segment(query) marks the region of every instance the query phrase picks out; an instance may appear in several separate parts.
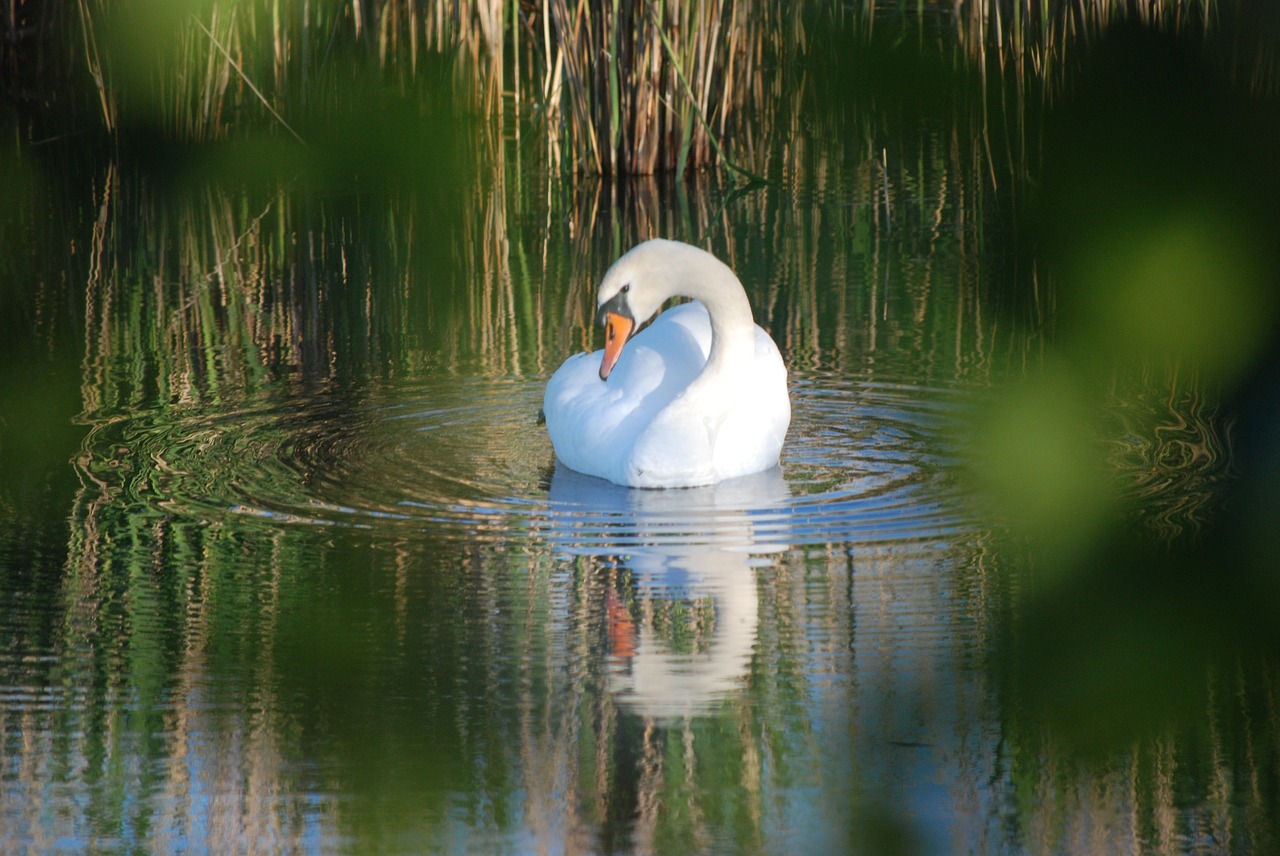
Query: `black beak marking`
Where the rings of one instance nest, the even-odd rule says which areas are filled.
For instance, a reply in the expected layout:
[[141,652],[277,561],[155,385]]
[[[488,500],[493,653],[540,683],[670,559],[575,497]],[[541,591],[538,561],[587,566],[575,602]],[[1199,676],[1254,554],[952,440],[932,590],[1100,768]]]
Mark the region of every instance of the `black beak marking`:
[[599,307],[596,317],[596,323],[601,326],[605,326],[607,321],[607,314],[613,313],[629,319],[634,323],[635,319],[627,302],[625,291],[620,291]]

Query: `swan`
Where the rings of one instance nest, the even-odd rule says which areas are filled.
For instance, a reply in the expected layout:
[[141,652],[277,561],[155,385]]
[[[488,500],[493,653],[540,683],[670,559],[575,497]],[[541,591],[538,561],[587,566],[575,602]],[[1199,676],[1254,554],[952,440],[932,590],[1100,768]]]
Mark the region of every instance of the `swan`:
[[[599,285],[597,319],[606,329],[605,349],[571,356],[553,375],[546,386],[543,411],[556,456],[568,468],[625,486],[656,488],[695,487],[776,467],[790,420],[787,372],[775,342],[754,321],[745,290],[731,269],[709,252],[681,242],[656,238],[637,245],[614,262]],[[663,312],[653,323],[636,333],[673,296],[694,300]]]

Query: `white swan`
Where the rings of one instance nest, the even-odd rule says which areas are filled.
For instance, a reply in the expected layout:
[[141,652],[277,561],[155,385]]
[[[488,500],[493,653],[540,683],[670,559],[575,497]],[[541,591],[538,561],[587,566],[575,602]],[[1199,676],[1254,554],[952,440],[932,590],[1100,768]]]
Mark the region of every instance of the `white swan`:
[[[786,370],[774,341],[754,321],[744,289],[732,270],[708,252],[680,242],[657,239],[636,246],[611,265],[598,290],[598,318],[607,330],[604,350],[570,357],[549,380],[543,401],[546,423],[557,457],[573,470],[633,487],[685,487],[703,485],[775,467],[791,417]],[[659,311],[665,301],[680,295],[697,301],[668,310],[627,344],[636,328]]]

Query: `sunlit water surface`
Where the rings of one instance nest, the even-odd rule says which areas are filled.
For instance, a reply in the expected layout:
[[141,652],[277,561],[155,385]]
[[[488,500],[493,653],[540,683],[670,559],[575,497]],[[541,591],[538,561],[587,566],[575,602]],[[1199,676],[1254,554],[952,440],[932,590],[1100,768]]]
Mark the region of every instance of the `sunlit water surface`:
[[[344,392],[285,393],[272,386],[233,405],[189,403],[136,412],[92,424],[75,464],[82,482],[70,574],[55,603],[57,634],[19,652],[28,682],[3,689],[8,718],[33,745],[6,774],[6,841],[189,849],[274,841],[288,849],[453,847],[505,851],[632,848],[646,835],[683,834],[696,849],[844,847],[861,805],[921,822],[942,847],[959,797],[999,771],[958,766],[959,741],[995,741],[978,714],[975,678],[955,657],[971,641],[958,586],[977,535],[960,505],[947,448],[964,393],[853,377],[797,373],[792,382],[794,420],[779,469],[703,489],[628,491],[558,466],[537,415],[546,377],[451,377]],[[143,599],[129,576],[149,574]]]
[[281,398],[267,393],[231,408],[196,405],[141,412],[93,427],[80,462],[89,481],[117,486],[156,508],[213,522],[236,522],[241,516],[312,526],[355,527],[400,535],[430,526],[434,537],[466,540],[510,540],[514,532],[577,532],[580,546],[626,547],[625,534],[638,517],[695,543],[726,543],[750,549],[754,541],[720,531],[724,519],[713,513],[688,520],[698,509],[750,515],[761,538],[780,546],[849,541],[917,540],[945,536],[961,525],[945,451],[961,393],[817,374],[792,378],[793,418],[781,469],[758,479],[733,480],[727,486],[671,491],[631,491],[560,468],[538,418],[546,378],[448,377],[435,384],[382,387],[352,395],[325,392]]

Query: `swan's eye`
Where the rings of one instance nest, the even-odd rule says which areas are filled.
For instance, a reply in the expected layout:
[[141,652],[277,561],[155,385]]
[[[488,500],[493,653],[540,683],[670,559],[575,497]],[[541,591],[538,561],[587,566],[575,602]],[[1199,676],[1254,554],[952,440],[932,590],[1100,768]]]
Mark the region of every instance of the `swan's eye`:
[[620,293],[624,294],[629,292],[630,284],[624,284],[620,290]]

